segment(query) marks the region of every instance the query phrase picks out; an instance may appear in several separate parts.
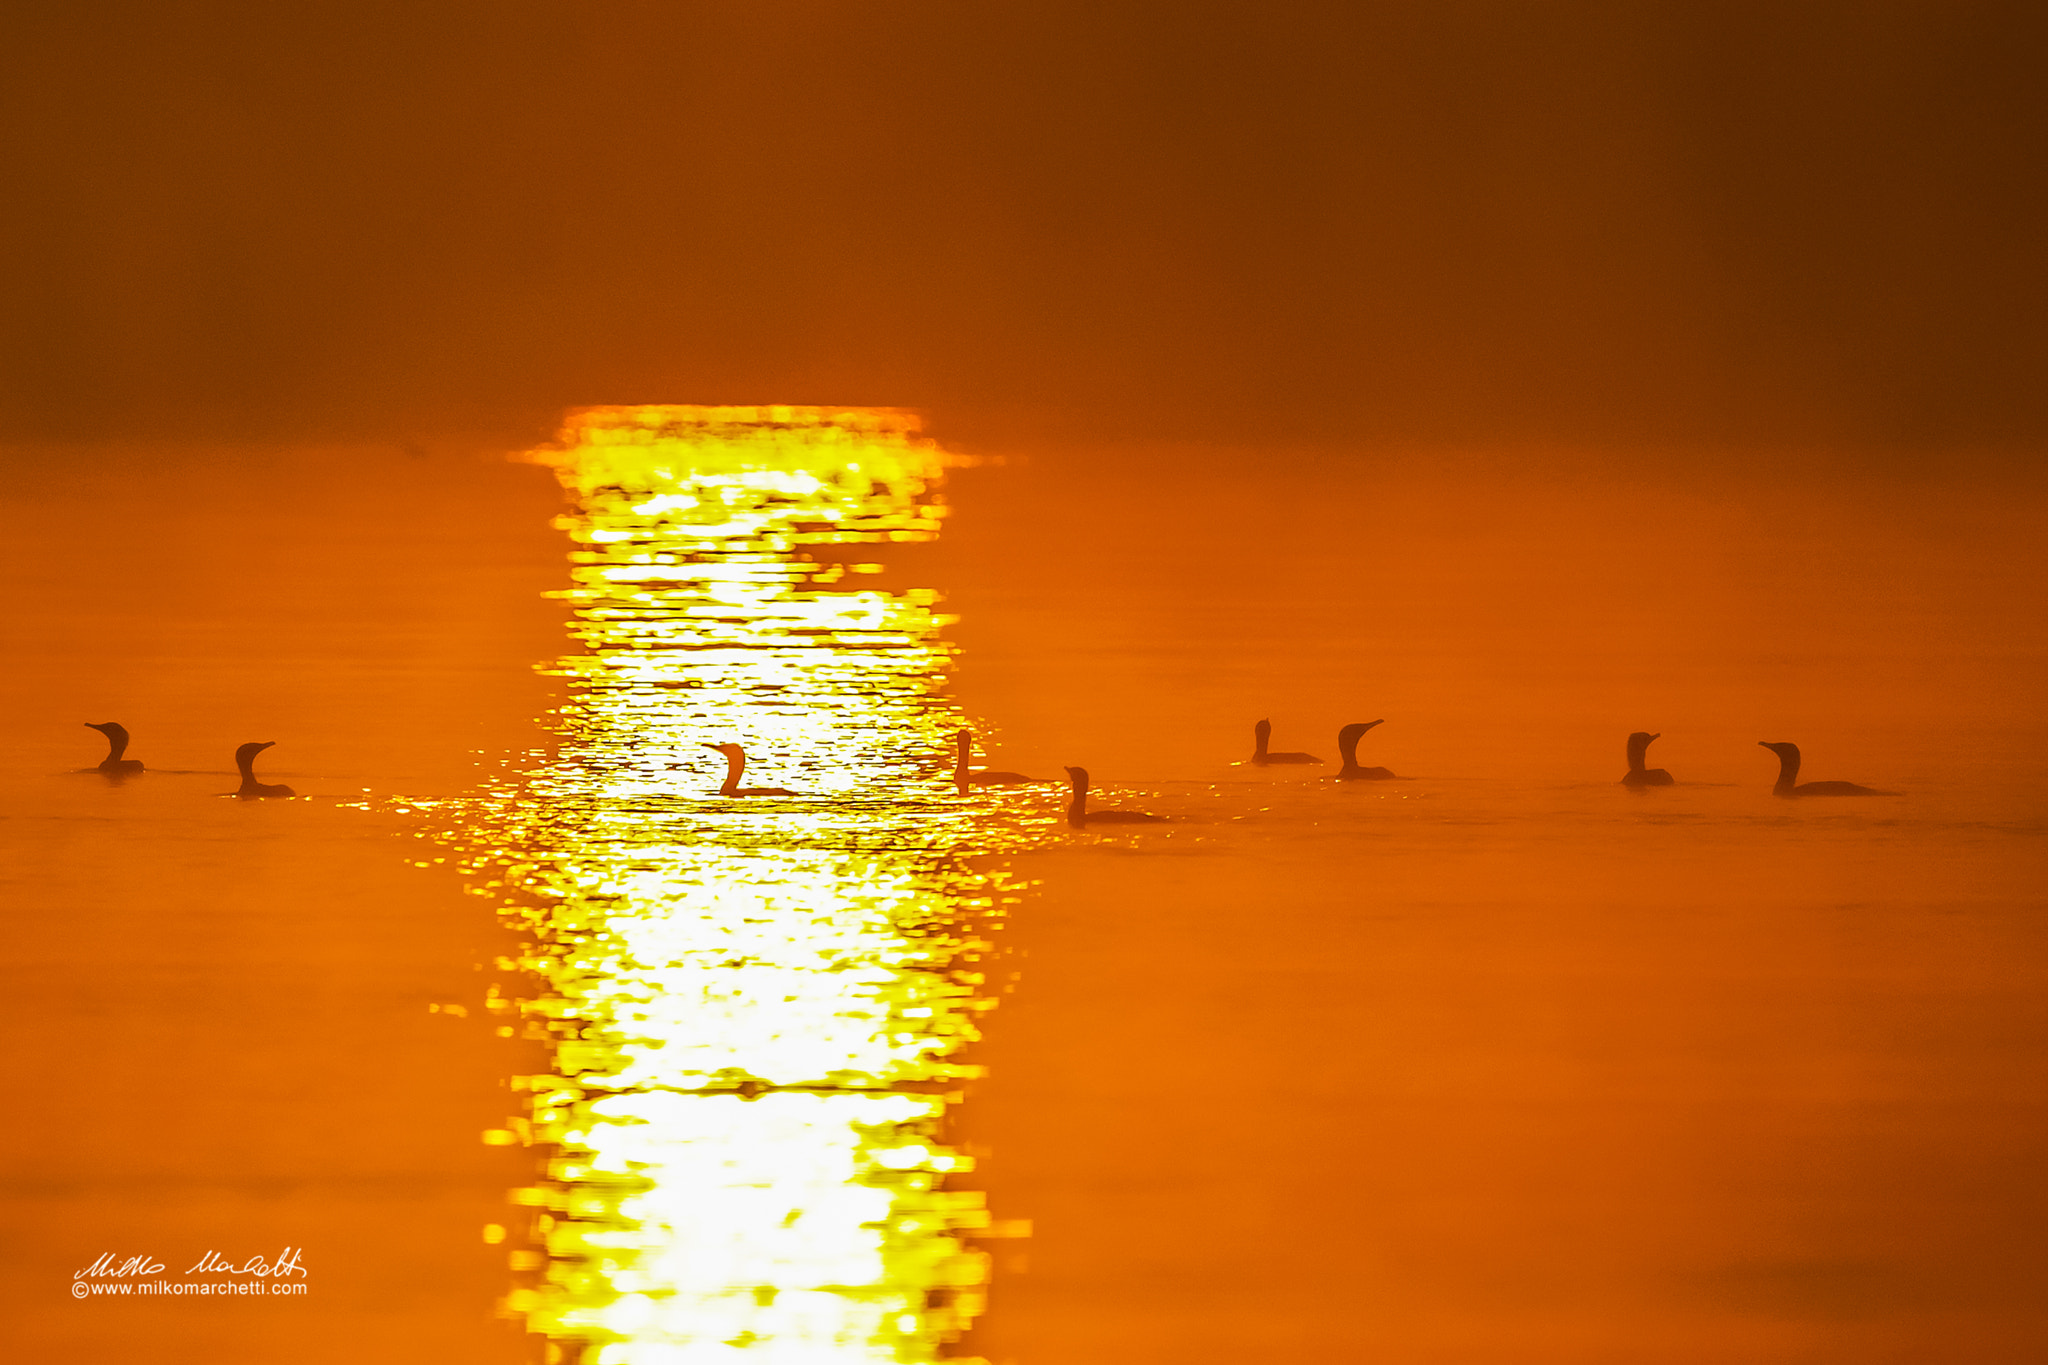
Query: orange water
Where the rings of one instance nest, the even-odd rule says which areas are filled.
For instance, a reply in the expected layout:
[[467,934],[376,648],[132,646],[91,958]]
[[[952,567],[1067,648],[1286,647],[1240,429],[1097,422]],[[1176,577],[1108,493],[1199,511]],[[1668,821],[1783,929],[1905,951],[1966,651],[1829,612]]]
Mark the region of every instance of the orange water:
[[[1159,831],[1053,835],[1007,862],[1036,885],[1004,926],[978,1081],[950,1120],[993,1212],[1033,1233],[995,1241],[991,1309],[957,1350],[997,1361],[2025,1361],[2040,1357],[2044,1111],[2043,606],[2038,491],[2009,479],[1850,483],[1763,469],[1627,477],[1569,462],[1347,462],[1199,451],[1067,457],[957,472],[944,536],[893,555],[877,585],[945,590],[960,703],[983,727],[992,765],[1044,775],[1085,764],[1103,801],[1175,816]],[[482,1006],[515,940],[396,796],[449,797],[547,761],[560,683],[532,669],[564,654],[559,494],[542,471],[446,454],[190,452],[20,458],[7,491],[8,762],[0,780],[18,998],[8,1315],[23,1354],[97,1360],[526,1359],[543,1351],[500,1306],[516,1275],[481,1228],[512,1223],[538,1153],[482,1143],[525,1103],[507,1084],[546,1060]],[[303,1245],[314,1292],[292,1303],[72,1302],[69,1276],[104,1251],[254,1251]],[[1248,769],[1251,722],[1271,716],[1277,745],[1330,758],[1338,725],[1385,717],[1360,754],[1413,780],[1336,788],[1326,767]],[[1800,742],[1807,771],[1904,793],[1841,803],[1773,801],[1764,739]],[[275,805],[225,801],[235,743],[275,738],[260,771],[318,799]],[[102,719],[126,723],[150,774],[117,787],[87,774]],[[1682,785],[1634,795],[1615,784],[1631,729]]]

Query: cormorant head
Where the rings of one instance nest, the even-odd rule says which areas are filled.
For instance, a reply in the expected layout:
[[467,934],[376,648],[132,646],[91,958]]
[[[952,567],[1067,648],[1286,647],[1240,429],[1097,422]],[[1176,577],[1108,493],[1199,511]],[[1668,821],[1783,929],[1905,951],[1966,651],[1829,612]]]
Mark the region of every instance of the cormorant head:
[[128,739],[128,733],[121,724],[113,722],[83,724],[88,728],[92,728],[102,733],[111,741],[119,742]]
[[250,742],[239,746],[236,752],[236,760],[239,766],[252,762],[256,755],[275,744],[274,740],[269,742]]
[[1086,791],[1089,783],[1089,775],[1085,769],[1077,767],[1067,766],[1065,770],[1073,788],[1077,793]]
[[1656,733],[1642,732],[1632,732],[1628,738],[1630,743],[1646,745],[1661,737],[1661,732]]
[[1341,729],[1339,737],[1340,745],[1353,742],[1372,728],[1384,723],[1383,719],[1370,722],[1348,724]]
[[1779,742],[1759,741],[1760,746],[1771,750],[1783,760],[1798,761],[1800,754],[1797,745],[1789,742]]
[[701,746],[723,754],[730,758],[737,756],[744,757],[744,752],[741,746],[731,743],[722,744],[705,744]]
[[1255,723],[1255,734],[1262,737],[1270,735],[1271,727],[1270,720],[1262,719]]

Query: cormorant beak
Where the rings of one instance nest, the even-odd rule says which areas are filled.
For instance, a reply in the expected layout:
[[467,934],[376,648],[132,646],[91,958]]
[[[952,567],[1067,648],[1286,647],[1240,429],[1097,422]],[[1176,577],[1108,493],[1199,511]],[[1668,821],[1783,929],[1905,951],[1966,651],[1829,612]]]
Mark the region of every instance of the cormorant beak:
[[274,747],[275,741],[270,741],[266,742],[263,742],[258,746],[259,750]]

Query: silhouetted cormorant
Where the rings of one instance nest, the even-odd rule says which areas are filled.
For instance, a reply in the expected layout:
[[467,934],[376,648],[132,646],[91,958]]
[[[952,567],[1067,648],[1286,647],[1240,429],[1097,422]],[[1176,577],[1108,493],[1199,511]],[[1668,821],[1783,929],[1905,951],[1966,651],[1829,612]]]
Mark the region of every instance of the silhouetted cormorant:
[[1261,719],[1255,726],[1255,750],[1249,762],[1255,765],[1284,764],[1317,764],[1323,762],[1318,758],[1301,752],[1269,753],[1268,748],[1271,730],[1270,721]]
[[1335,780],[1382,780],[1395,779],[1397,775],[1382,767],[1361,768],[1356,761],[1357,744],[1368,730],[1385,722],[1377,720],[1372,722],[1348,724],[1340,730],[1337,741],[1343,763],[1342,769]]
[[1772,750],[1780,758],[1781,770],[1773,791],[1775,795],[1789,797],[1822,796],[1851,796],[1896,794],[1841,781],[1832,781],[1795,784],[1802,757],[1797,745],[1792,743],[1759,741],[1760,746]]
[[1166,817],[1139,812],[1123,811],[1088,812],[1087,807],[1089,776],[1084,768],[1066,767],[1072,794],[1067,814],[1070,827],[1083,828],[1090,824],[1113,823],[1166,823]]
[[100,772],[113,776],[126,776],[140,773],[145,769],[141,761],[121,757],[130,741],[129,733],[118,722],[84,723],[87,727],[100,731],[108,741],[110,746],[109,755],[97,766]]
[[771,787],[759,788],[746,788],[739,785],[747,761],[745,753],[740,745],[728,743],[702,746],[723,754],[727,762],[727,775],[717,794],[730,797],[794,796],[799,794],[787,789]]
[[1044,781],[1009,771],[970,770],[971,732],[963,728],[957,735],[957,755],[954,781],[962,787],[973,785],[1010,785],[1029,784]]
[[288,798],[294,795],[293,789],[284,784],[265,784],[257,781],[253,769],[254,758],[262,751],[274,745],[275,741],[245,743],[237,749],[235,759],[243,779],[236,795],[242,797],[279,797]]
[[1644,765],[1646,753],[1649,744],[1660,737],[1661,733],[1634,732],[1627,739],[1627,756],[1629,770],[1621,780],[1621,784],[1633,787],[1672,785],[1674,780],[1665,769],[1646,769]]

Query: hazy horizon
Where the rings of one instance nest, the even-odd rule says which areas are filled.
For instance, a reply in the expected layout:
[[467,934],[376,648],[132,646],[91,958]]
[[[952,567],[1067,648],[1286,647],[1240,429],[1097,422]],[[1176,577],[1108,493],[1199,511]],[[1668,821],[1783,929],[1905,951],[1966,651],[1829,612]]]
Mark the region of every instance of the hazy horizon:
[[817,402],[921,408],[963,450],[1162,440],[1287,447],[1833,448],[1883,468],[1962,448],[2029,465],[2048,433],[2039,62],[2046,19],[2020,3],[1732,4],[1705,10],[1613,1],[1542,10],[1502,3],[1219,5],[705,3],[584,10],[544,0],[488,5],[14,7],[0,27],[17,62],[1,99],[10,207],[0,219],[0,442],[89,439],[532,443],[570,406],[643,402]]

